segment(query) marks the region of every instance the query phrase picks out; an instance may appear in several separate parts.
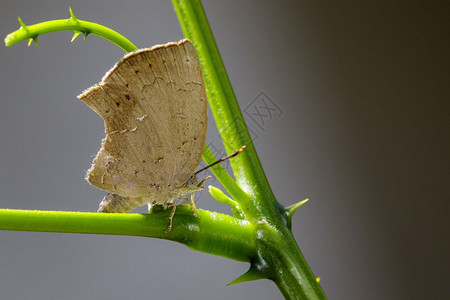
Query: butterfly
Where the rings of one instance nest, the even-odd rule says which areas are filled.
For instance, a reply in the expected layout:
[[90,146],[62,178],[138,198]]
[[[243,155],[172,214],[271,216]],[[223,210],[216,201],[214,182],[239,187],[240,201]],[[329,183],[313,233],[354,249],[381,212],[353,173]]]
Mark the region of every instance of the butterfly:
[[[173,206],[172,218],[176,208],[175,201],[190,193],[190,203],[195,216],[194,192],[201,190],[205,180],[199,181],[194,171],[200,163],[206,139],[207,125],[207,99],[199,61],[193,45],[186,39],[180,41],[138,50],[124,56],[111,70],[106,73],[101,82],[93,86],[77,97],[98,114],[104,121],[106,135],[102,142],[101,148],[87,173],[86,179],[90,184],[109,192],[99,206],[99,212],[127,212],[146,204],[154,205]],[[173,227],[171,218],[167,232]]]

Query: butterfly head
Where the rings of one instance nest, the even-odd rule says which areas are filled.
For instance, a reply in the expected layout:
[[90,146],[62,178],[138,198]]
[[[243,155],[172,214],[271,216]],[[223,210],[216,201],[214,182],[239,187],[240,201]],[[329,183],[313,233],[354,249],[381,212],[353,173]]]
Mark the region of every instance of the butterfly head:
[[199,183],[197,175],[194,174],[186,181],[185,186],[188,188],[192,188],[193,190],[196,186],[197,188],[198,183]]
[[190,190],[197,191],[203,190],[203,185],[205,181],[211,178],[211,176],[206,177],[206,178],[199,182],[199,180],[196,174],[194,174],[186,181],[185,186],[187,188]]

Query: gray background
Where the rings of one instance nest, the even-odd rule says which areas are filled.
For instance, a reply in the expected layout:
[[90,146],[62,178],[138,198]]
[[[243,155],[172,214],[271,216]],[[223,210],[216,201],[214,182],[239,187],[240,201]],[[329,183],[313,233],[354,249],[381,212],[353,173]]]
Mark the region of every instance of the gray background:
[[[263,132],[247,115],[248,126],[258,135],[255,144],[274,192],[281,203],[287,205],[306,198],[311,199],[293,219],[293,231],[304,254],[330,299],[448,299],[449,243],[449,96],[450,11],[448,1],[409,2],[402,4],[397,1],[205,1],[204,5],[241,107],[247,107],[262,90],[282,109],[283,115],[266,120]],[[124,54],[117,47],[95,36],[69,44],[71,33],[61,32],[40,36],[38,49],[22,43],[9,48],[0,47],[0,138],[0,207],[23,209],[95,211],[104,193],[88,185],[83,178],[104,134],[102,120],[75,97],[98,80]],[[0,231],[0,299],[236,299],[282,299],[274,283],[265,280],[224,287],[227,283],[248,269],[246,264],[192,251],[181,245],[167,241],[133,237]],[[0,31],[3,36],[18,28],[17,14],[28,24],[67,17],[69,3],[80,19],[95,21],[117,30],[141,47],[177,40],[183,37],[170,1],[49,1],[1,0],[0,5]],[[228,208],[203,193],[198,203],[199,208],[228,212]],[[215,127],[211,121],[208,140],[220,146]]]

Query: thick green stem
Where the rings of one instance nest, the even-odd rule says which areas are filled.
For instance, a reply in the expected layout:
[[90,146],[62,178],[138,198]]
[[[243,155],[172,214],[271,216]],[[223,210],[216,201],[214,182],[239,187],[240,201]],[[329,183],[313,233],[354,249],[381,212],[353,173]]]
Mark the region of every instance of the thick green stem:
[[285,228],[285,229],[275,231],[264,227],[269,227],[268,223],[260,227],[258,238],[257,247],[260,257],[264,257],[264,262],[271,268],[270,277],[278,287],[286,299],[326,299],[325,295],[308,265],[299,248],[291,232]]
[[173,228],[168,234],[164,233],[167,227],[170,210],[160,210],[147,214],[108,214],[76,212],[18,210],[0,209],[0,230],[29,231],[98,234],[121,235],[151,237],[175,241],[183,244],[194,250],[230,258],[235,260],[249,262],[256,252],[253,225],[246,221],[223,214],[201,210],[197,210],[198,218],[193,216],[189,206],[178,206],[175,218],[173,220]]
[[[200,0],[172,0],[184,33],[193,43],[199,56],[206,85],[209,103],[227,152],[231,152],[245,144],[247,148],[243,154],[231,162],[235,176],[239,185],[251,198],[234,198],[242,209],[246,218],[256,226],[255,235],[258,255],[253,258],[250,270],[245,274],[237,279],[233,283],[262,278],[268,278],[274,281],[287,299],[326,299],[325,295],[303,256],[290,230],[290,219],[295,209],[286,210],[277,202],[266,178],[252,142],[236,99]],[[214,197],[227,201],[223,196],[216,192]]]
[[225,147],[228,153],[232,152],[246,144],[247,148],[240,156],[235,158],[231,162],[235,176],[240,187],[250,194],[258,193],[265,195],[267,203],[276,201],[270,188],[264,172],[255,150],[244,120],[232,88],[212,32],[200,1],[196,0],[189,1],[185,0],[174,0],[173,3],[184,33],[193,43],[199,56],[206,85],[208,100]]

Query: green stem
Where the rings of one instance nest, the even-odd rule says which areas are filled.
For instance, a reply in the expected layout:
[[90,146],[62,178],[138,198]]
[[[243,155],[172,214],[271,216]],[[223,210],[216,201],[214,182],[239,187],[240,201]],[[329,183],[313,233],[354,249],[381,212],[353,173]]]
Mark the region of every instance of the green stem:
[[168,234],[164,232],[168,225],[169,210],[158,210],[149,214],[106,214],[79,212],[45,211],[18,210],[0,209],[0,230],[51,232],[120,235],[151,237],[175,241],[183,244],[194,250],[230,258],[235,260],[249,262],[256,252],[255,241],[253,235],[254,229],[253,225],[246,221],[223,214],[198,209],[196,212],[200,218],[194,218],[188,205],[177,206],[176,216],[173,220],[173,228]]
[[270,273],[269,278],[274,281],[286,299],[327,299],[323,291],[301,252],[291,232],[285,228],[280,230],[275,230],[268,224],[260,224],[258,232],[257,248],[260,257],[264,258],[264,264],[267,265],[266,268],[270,268]]
[[[256,226],[255,235],[258,255],[253,258],[250,270],[245,274],[237,279],[233,283],[264,278],[268,278],[274,281],[287,299],[326,299],[325,295],[303,256],[290,230],[290,219],[295,209],[291,208],[287,210],[278,203],[270,187],[261,164],[255,150],[225,69],[217,46],[200,0],[172,0],[185,36],[193,42],[199,56],[206,85],[208,100],[227,152],[231,152],[243,145],[247,145],[245,152],[231,162],[238,185],[251,197],[242,199],[235,197],[247,219]],[[215,191],[215,197],[225,201],[224,196]]]
[[75,31],[75,38],[79,33],[83,33],[86,37],[89,34],[95,34],[113,43],[126,52],[130,52],[138,49],[136,46],[123,36],[107,27],[94,23],[77,19],[74,15],[71,9],[70,10],[71,17],[69,19],[48,21],[32,25],[26,25],[19,19],[21,26],[19,29],[7,35],[5,39],[5,45],[10,46],[28,39],[32,39],[36,41],[38,36],[46,33],[58,31]]
[[184,0],[172,0],[185,36],[190,39],[193,43],[199,56],[206,85],[208,100],[225,147],[228,153],[232,152],[244,145],[248,148],[238,157],[231,161],[234,173],[238,183],[246,192],[252,194],[256,192],[266,195],[268,202],[276,201],[271,190],[260,162],[255,150],[244,120],[239,107],[213,35],[204,12],[201,2],[197,0],[188,1]]

